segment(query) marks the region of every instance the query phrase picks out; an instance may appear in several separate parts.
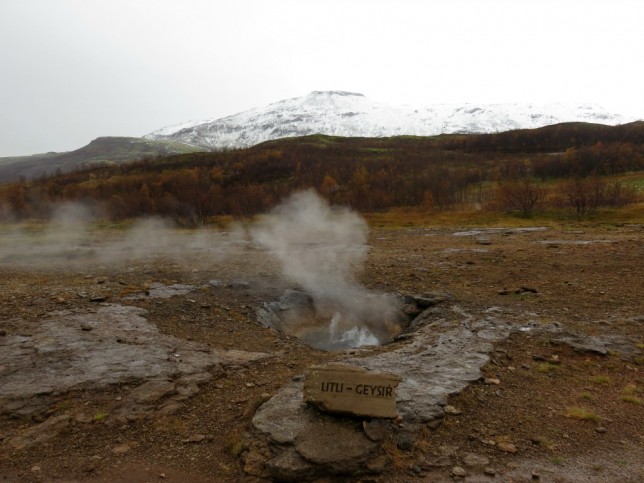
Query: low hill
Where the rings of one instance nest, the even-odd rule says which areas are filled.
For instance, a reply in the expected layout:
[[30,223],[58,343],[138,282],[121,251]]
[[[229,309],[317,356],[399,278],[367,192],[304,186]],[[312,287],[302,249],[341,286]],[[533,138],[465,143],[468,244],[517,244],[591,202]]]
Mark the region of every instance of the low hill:
[[80,149],[71,152],[39,154],[28,156],[0,158],[0,182],[4,182],[22,179],[32,179],[57,173],[64,173],[79,169],[89,168],[93,166],[119,164],[145,158],[200,151],[205,149],[173,141],[160,141],[129,137],[99,137]]

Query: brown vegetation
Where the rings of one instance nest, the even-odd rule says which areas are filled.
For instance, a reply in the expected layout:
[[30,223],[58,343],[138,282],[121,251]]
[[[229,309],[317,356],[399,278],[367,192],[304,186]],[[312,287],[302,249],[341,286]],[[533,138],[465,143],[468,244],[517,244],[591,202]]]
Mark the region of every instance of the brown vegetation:
[[532,130],[521,130],[489,135],[455,135],[428,137],[362,138],[337,138],[318,135],[269,142],[247,149],[208,153],[196,153],[144,160],[126,165],[106,166],[0,186],[0,212],[15,217],[48,217],[55,202],[80,201],[114,220],[142,216],[157,215],[172,218],[181,225],[195,225],[219,215],[249,216],[268,209],[295,190],[313,188],[335,204],[348,205],[363,212],[383,211],[391,208],[412,206],[438,210],[475,206],[504,211],[515,211],[526,217],[547,205],[571,209],[579,216],[589,215],[602,206],[619,206],[633,201],[638,193],[623,185],[606,181],[605,177],[644,169],[644,122],[612,127],[589,124],[563,124]]

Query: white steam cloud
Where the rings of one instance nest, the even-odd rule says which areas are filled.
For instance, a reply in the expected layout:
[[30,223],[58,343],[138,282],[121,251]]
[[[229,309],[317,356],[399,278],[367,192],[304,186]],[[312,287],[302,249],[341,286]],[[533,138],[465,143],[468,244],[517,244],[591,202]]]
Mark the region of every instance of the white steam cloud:
[[[389,338],[398,329],[401,315],[393,296],[373,293],[356,282],[354,274],[363,261],[367,253],[367,223],[355,213],[345,208],[332,208],[312,190],[294,194],[255,225],[251,232],[253,241],[265,249],[280,262],[284,277],[302,287],[313,299],[320,323],[325,324],[328,330],[326,334],[339,343],[351,338],[354,346],[373,344]],[[293,320],[294,325],[303,321]]]

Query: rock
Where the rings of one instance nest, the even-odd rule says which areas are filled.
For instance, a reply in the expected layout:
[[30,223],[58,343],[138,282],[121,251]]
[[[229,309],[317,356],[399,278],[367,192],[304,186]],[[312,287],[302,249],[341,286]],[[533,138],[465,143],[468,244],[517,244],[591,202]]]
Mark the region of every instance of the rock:
[[447,405],[443,408],[445,412],[445,413],[449,415],[458,415],[462,414],[462,411],[458,409],[451,405]]
[[599,433],[606,433],[607,431],[607,429],[605,427],[599,426],[595,428],[595,431]]
[[312,404],[327,412],[366,417],[395,418],[399,416],[396,409],[396,389],[402,378],[394,374],[369,372],[362,368],[351,366],[333,364],[324,366],[313,366],[305,370],[304,393],[305,402]]
[[418,466],[417,465],[413,465],[411,468],[412,472],[417,475],[421,474],[422,473],[422,469]]
[[181,410],[186,406],[179,402],[171,401],[160,408],[155,414],[158,416],[169,416],[175,414]]
[[41,471],[41,467],[38,465],[34,465],[33,467],[32,465],[31,471],[37,473]]
[[463,461],[464,465],[471,468],[475,468],[484,467],[489,464],[489,460],[487,457],[473,453],[468,453],[464,456]]
[[490,245],[492,244],[491,240],[490,240],[486,238],[477,238],[476,240],[476,244],[483,245]]
[[484,473],[489,476],[495,476],[497,472],[496,471],[494,468],[491,467],[487,467],[484,469]]
[[272,398],[261,406],[252,419],[252,423],[255,428],[261,432],[266,434],[269,438],[277,443],[282,444],[294,443],[295,438],[303,431],[306,426],[306,422],[302,410],[302,383],[294,383],[283,388]]
[[43,422],[24,431],[20,434],[12,438],[8,441],[8,445],[17,450],[21,450],[48,441],[56,436],[62,431],[69,426],[71,418],[68,414],[52,417]]
[[378,474],[384,472],[391,464],[391,458],[386,455],[380,455],[367,462],[366,467],[369,472]]
[[608,355],[609,351],[605,343],[601,339],[600,337],[592,336],[570,335],[572,336],[565,336],[553,339],[552,343],[557,344],[561,344],[569,346],[577,352],[582,353],[588,353],[602,355]]
[[329,468],[332,474],[342,474],[351,473],[359,469],[363,463],[370,459],[371,454],[377,447],[376,443],[369,440],[363,433],[355,431],[350,425],[342,424],[314,424],[306,431],[298,436],[295,447],[298,453],[308,461],[315,464]]
[[395,440],[397,447],[403,451],[409,451],[413,449],[415,442],[415,435],[411,434],[411,432],[407,431],[400,431],[395,435]]
[[516,453],[517,449],[515,445],[511,443],[503,442],[498,442],[496,445],[498,449],[504,452],[512,453]]
[[112,453],[119,455],[120,454],[124,454],[128,452],[131,448],[129,444],[122,444],[117,446],[112,449]]
[[314,466],[302,458],[293,448],[283,452],[266,463],[266,467],[269,475],[282,481],[307,481],[315,472]]
[[137,403],[146,404],[154,403],[166,396],[175,393],[175,383],[167,380],[151,380],[132,390],[129,395],[129,398],[137,402]]
[[464,477],[467,475],[466,470],[459,466],[454,466],[452,469],[452,475],[453,475],[457,477]]
[[[142,316],[146,312],[140,308],[112,304],[100,306],[88,312],[60,310],[47,315],[28,335],[12,335],[4,339],[0,353],[0,367],[7,368],[0,373],[0,412],[17,416],[28,416],[48,408],[54,401],[54,393],[65,393],[76,386],[94,390],[122,384],[143,383],[149,379],[166,381],[168,394],[173,381],[200,374],[210,378],[224,373],[219,355],[207,346],[163,334]],[[145,400],[147,396],[130,397],[125,390],[122,398],[128,401]],[[168,360],[168,354],[181,353],[181,361]],[[155,398],[148,394],[152,403]]]
[[501,381],[499,379],[493,378],[485,378],[484,381],[485,384],[490,385],[499,385]]
[[379,419],[375,419],[370,421],[363,421],[363,429],[366,435],[370,440],[375,442],[382,441],[387,434],[388,428],[388,424],[384,421]]
[[96,302],[94,303],[103,302],[108,299],[106,298],[108,297],[104,296],[100,295],[102,296],[92,296],[89,298],[90,302]]
[[199,443],[205,440],[206,439],[206,435],[197,433],[190,436],[189,437],[182,440],[182,443]]

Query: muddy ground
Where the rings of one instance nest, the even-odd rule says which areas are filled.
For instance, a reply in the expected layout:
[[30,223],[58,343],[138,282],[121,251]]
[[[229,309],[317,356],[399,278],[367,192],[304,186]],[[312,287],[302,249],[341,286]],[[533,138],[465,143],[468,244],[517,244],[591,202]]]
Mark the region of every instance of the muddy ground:
[[[389,445],[385,473],[361,478],[370,481],[448,481],[458,477],[473,481],[642,481],[644,477],[644,426],[642,364],[644,309],[644,231],[642,225],[583,225],[524,230],[447,227],[371,228],[367,262],[357,277],[369,289],[407,294],[449,293],[445,311],[477,313],[498,312],[515,325],[557,326],[611,346],[606,355],[552,342],[555,337],[544,331],[519,331],[497,344],[480,380],[450,399],[446,418],[426,427],[411,448]],[[95,313],[111,304],[144,309],[140,316],[159,330],[150,338],[180,352],[206,347],[219,350],[220,362],[188,370],[188,375],[208,373],[180,386],[186,390],[162,391],[138,400],[145,410],[123,404],[146,379],[145,375],[110,383],[108,374],[98,381],[69,384],[68,390],[34,392],[32,407],[7,404],[0,418],[0,481],[255,481],[242,470],[243,441],[257,407],[310,365],[335,360],[340,356],[308,348],[297,340],[259,326],[255,311],[264,302],[276,299],[290,284],[280,278],[278,265],[263,252],[243,242],[230,244],[224,256],[215,261],[196,257],[168,260],[161,258],[109,264],[82,262],[75,253],[52,265],[36,258],[15,264],[5,258],[0,270],[0,349],[7,351],[11,337],[55,336],[60,318]],[[0,386],[18,369],[6,361],[0,367]],[[187,285],[187,291],[177,290],[166,298],[159,290],[176,284]],[[246,360],[231,349],[261,354]],[[40,333],[43,324],[52,324],[50,332]],[[79,330],[92,334],[93,327],[82,326]],[[36,369],[46,370],[46,358]]]

